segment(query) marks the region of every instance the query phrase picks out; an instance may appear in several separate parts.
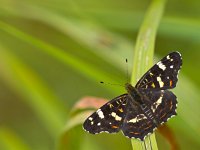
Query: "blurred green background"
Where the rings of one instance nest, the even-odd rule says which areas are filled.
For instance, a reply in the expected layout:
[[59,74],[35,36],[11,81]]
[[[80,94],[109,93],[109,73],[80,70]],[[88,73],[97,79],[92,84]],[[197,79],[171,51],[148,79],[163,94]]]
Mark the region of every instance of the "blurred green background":
[[[95,135],[97,136],[90,135],[83,131],[81,125],[75,126],[73,125],[83,121],[84,111],[80,112],[78,117],[74,121],[70,115],[71,111],[75,103],[85,96],[92,96],[101,97],[109,99],[125,92],[122,87],[105,85],[100,85],[98,81],[123,84],[126,82],[126,67],[125,58],[128,58],[129,72],[131,71],[134,47],[137,34],[147,8],[151,1],[131,0],[83,0],[19,0],[0,0],[0,150],[49,150],[60,149],[73,150],[131,149],[130,140],[125,138],[121,133],[115,135],[105,134]],[[199,61],[200,55],[200,0],[188,0],[170,0],[166,3],[164,15],[161,21],[159,28],[155,46],[155,62],[170,52],[176,50],[182,53],[183,59],[183,67],[181,71],[178,85],[174,92],[179,99],[178,116],[172,119],[167,123],[173,132],[179,146],[182,150],[195,149],[200,149],[200,95],[199,91],[200,79]],[[165,139],[157,132],[156,135],[159,149],[169,149],[169,145]]]

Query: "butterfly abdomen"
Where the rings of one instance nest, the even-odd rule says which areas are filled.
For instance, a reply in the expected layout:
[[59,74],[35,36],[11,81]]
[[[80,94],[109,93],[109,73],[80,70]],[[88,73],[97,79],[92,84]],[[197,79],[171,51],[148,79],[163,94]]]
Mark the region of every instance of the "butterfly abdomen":
[[146,104],[142,104],[144,105],[141,105],[141,108],[145,115],[146,117],[147,115],[147,119],[148,117],[151,121],[152,119],[152,121],[157,127],[158,123],[158,122],[154,114],[151,109],[152,108],[149,108]]

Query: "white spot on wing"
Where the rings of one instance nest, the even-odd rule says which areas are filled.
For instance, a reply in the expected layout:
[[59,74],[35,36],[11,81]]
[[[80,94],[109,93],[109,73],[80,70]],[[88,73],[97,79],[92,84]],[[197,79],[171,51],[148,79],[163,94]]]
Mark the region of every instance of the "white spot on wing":
[[173,65],[171,65],[170,68],[173,68]]
[[104,115],[102,111],[100,110],[102,109],[98,109],[97,112],[98,116],[102,119],[104,118]]
[[167,59],[170,59],[170,56],[168,54]]
[[132,119],[126,122],[130,123],[136,123],[137,119],[137,117],[136,117]]
[[126,122],[131,123],[135,123],[140,120],[147,119],[147,117],[143,114],[139,114],[141,115],[138,115],[134,118]]
[[121,117],[117,115],[116,114],[115,120],[120,121],[121,121],[122,117]]
[[157,100],[156,104],[161,104],[163,96],[163,95]]
[[150,76],[153,76],[153,73],[150,72]]
[[117,113],[113,112],[112,111],[111,116],[115,117],[117,115],[115,114]]
[[114,111],[113,113],[112,111],[111,116],[115,118],[116,121],[121,121],[122,117],[118,116]]
[[98,126],[102,125],[101,124],[100,121],[97,125]]
[[159,68],[163,70],[163,72],[166,68],[166,67],[162,62],[158,62],[157,64]]
[[163,95],[161,95],[159,99],[155,102],[153,104],[151,108],[154,113],[157,108],[162,102]]
[[164,84],[161,79],[161,77],[157,77],[157,81],[158,81],[161,88],[162,86],[163,88]]

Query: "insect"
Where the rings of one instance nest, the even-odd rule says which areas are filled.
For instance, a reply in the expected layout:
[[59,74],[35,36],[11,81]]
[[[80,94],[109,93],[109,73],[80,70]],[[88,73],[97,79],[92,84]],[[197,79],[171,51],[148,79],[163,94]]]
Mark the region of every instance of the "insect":
[[180,52],[172,52],[163,58],[143,75],[141,79],[137,83],[134,88],[131,84],[127,83],[126,82],[125,86],[127,93],[119,96],[106,103],[90,116],[86,119],[82,127],[87,131],[92,134],[97,134],[102,132],[113,133],[119,132],[121,130],[126,137],[131,138],[136,138],[143,141],[147,135],[151,134],[158,126],[168,121],[172,117],[176,115],[177,102],[176,97],[169,89],[171,89],[175,87],[178,80],[178,74],[180,69],[182,65],[182,58]]

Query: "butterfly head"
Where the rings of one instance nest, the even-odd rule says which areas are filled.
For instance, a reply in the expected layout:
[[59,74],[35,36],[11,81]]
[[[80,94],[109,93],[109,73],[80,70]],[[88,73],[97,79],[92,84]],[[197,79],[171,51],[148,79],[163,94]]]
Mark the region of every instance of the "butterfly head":
[[126,83],[125,85],[125,89],[126,89],[128,93],[133,93],[131,92],[135,89],[134,88],[130,83]]
[[125,86],[126,89],[129,95],[134,98],[134,100],[140,103],[141,103],[141,96],[136,88],[131,85],[130,83],[126,83]]

